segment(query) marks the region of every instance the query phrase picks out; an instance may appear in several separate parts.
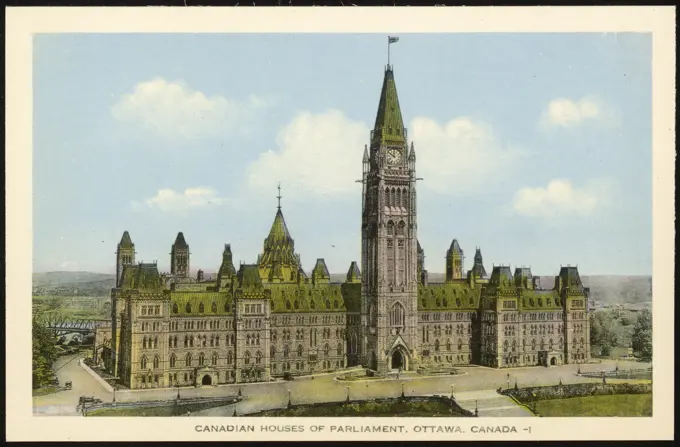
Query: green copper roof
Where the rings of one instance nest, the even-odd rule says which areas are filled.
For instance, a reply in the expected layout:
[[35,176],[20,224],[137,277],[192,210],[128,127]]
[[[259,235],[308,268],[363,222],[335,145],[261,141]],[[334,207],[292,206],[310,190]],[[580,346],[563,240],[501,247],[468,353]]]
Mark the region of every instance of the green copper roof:
[[360,312],[361,287],[360,283],[351,284],[347,283],[339,284],[324,283],[326,284],[268,284],[267,289],[271,291],[271,304],[273,313],[296,313],[309,312],[313,313],[332,312]]
[[235,273],[235,269],[233,264],[232,255],[231,249],[229,244],[225,244],[223,255],[223,259],[220,267],[218,273],[218,278],[227,278],[233,276]]
[[265,243],[273,245],[283,243],[292,243],[292,239],[286,225],[281,209],[278,209],[273,223],[268,236]]
[[361,280],[361,275],[360,270],[356,262],[354,261],[353,260],[346,276],[346,281],[351,283],[354,282],[360,282]]
[[242,264],[238,273],[239,287],[247,291],[261,291],[263,288],[262,282],[259,273],[259,271],[256,265],[248,265]]
[[125,265],[122,274],[121,288],[126,289],[133,289],[138,290],[141,292],[159,292],[163,290],[163,286],[162,279],[158,271],[156,264],[145,263],[141,263],[136,265]]
[[405,143],[404,126],[398,99],[394,74],[391,67],[387,67],[384,78],[373,134],[373,139],[379,139],[381,144],[388,143]]
[[440,283],[434,283],[427,286],[418,285],[418,311],[440,311],[444,310],[455,311],[473,311],[478,308],[482,289],[481,285],[471,288],[465,281]]
[[131,238],[128,231],[126,229],[123,234],[120,242],[119,245],[120,248],[133,248],[134,244],[132,243]]
[[182,249],[187,249],[188,245],[185,240],[184,236],[182,232],[179,232],[173,245],[173,248]]

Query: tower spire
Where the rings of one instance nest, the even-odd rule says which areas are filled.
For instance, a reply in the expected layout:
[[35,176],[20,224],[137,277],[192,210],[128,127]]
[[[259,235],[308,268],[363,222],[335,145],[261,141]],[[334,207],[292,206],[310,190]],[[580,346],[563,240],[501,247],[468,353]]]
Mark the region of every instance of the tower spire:
[[277,209],[280,210],[281,208],[281,197],[282,199],[281,192],[281,188],[280,183],[279,181],[278,188],[278,196],[277,194],[278,204]]

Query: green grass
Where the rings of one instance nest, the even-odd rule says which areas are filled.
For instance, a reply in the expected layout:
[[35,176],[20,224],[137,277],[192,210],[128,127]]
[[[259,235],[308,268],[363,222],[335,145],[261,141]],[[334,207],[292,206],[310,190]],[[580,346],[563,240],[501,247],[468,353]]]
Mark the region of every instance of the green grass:
[[[624,417],[639,417],[652,416],[652,394],[624,394],[620,395],[605,395],[544,400],[536,401],[536,411],[540,417],[609,417],[613,416]],[[532,408],[533,404],[529,403],[528,407]]]
[[56,393],[60,391],[60,389],[56,387],[43,387],[41,388],[33,389],[32,392],[32,396],[34,397],[38,396],[42,396]]
[[404,402],[396,400],[391,402],[366,402],[345,404],[338,403],[315,406],[299,406],[288,409],[271,410],[247,416],[282,417],[406,417],[467,417],[455,410],[451,414],[451,406],[442,402],[435,401],[427,402]]
[[128,417],[132,416],[139,417],[162,417],[181,416],[191,412],[193,413],[199,411],[229,405],[233,403],[221,401],[222,402],[214,402],[178,405],[171,405],[152,407],[144,407],[132,408],[128,407],[106,408],[94,410],[87,412],[87,416],[104,417],[115,416]]

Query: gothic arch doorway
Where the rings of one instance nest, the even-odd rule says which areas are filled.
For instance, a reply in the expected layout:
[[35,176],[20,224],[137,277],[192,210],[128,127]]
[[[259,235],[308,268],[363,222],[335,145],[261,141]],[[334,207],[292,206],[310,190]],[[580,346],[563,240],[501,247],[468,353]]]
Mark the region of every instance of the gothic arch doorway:
[[403,369],[405,365],[404,364],[404,360],[402,355],[400,351],[396,349],[392,355],[391,364],[391,368],[394,369]]
[[406,350],[403,346],[398,346],[391,351],[388,358],[389,365],[389,369],[394,370],[398,370],[400,369],[405,371],[409,369],[409,359],[408,354]]
[[557,361],[555,357],[552,357],[550,360],[550,364],[551,366],[555,366],[557,365]]
[[201,384],[204,385],[212,385],[212,379],[210,375],[209,374],[205,374],[202,379]]

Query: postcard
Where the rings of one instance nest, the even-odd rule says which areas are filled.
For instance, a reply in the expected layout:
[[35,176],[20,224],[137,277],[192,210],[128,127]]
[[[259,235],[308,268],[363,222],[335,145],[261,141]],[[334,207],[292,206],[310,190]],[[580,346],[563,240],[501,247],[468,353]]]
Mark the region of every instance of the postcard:
[[673,346],[674,11],[671,7],[491,8],[281,8],[57,9],[9,9],[7,27],[7,326],[8,440],[423,440],[671,439],[673,431],[673,359],[665,354]]

